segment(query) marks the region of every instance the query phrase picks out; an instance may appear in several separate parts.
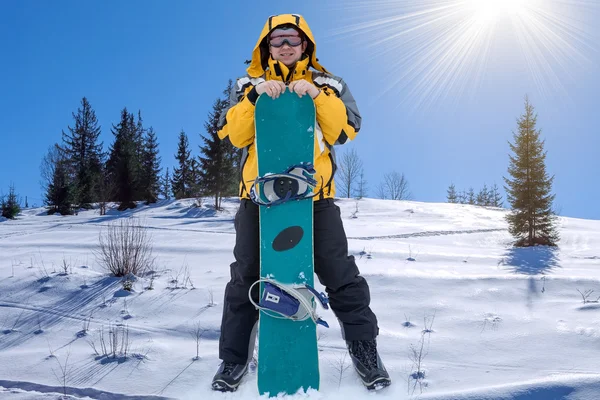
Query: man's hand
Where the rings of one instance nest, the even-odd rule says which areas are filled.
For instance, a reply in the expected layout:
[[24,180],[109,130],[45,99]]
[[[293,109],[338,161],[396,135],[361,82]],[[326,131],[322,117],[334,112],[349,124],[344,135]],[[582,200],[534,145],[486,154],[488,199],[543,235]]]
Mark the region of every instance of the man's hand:
[[274,99],[278,98],[286,89],[285,85],[282,81],[270,80],[268,81],[262,82],[255,87],[256,91],[259,96],[264,93],[265,93],[270,97]]
[[288,87],[289,87],[290,92],[296,92],[300,98],[301,97],[306,94],[307,94],[313,99],[319,95],[320,91],[318,88],[306,80],[302,79],[303,80],[299,80],[291,82]]

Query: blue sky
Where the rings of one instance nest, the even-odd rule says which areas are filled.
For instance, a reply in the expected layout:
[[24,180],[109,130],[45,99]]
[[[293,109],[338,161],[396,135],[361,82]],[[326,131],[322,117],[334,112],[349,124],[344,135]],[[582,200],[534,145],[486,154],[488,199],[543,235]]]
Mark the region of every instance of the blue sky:
[[[571,45],[568,37],[546,35],[547,40],[576,48],[584,60],[580,62],[566,51],[553,50],[541,39],[541,52],[547,52],[547,64],[531,69],[519,52],[516,27],[499,22],[496,36],[490,42],[487,62],[478,75],[468,68],[449,77],[427,73],[451,68],[452,49],[443,59],[427,52],[444,40],[442,35],[423,44],[428,35],[394,34],[406,28],[402,19],[392,24],[377,23],[350,36],[349,27],[404,12],[372,1],[370,10],[355,8],[360,2],[339,1],[309,1],[293,4],[268,1],[242,2],[154,1],[62,1],[58,2],[24,1],[3,2],[0,11],[0,137],[0,190],[6,193],[11,182],[22,197],[28,196],[30,204],[42,205],[39,164],[47,150],[73,122],[71,115],[86,95],[100,121],[105,149],[113,139],[110,130],[123,106],[134,112],[141,110],[146,127],[152,126],[157,133],[164,167],[173,167],[179,131],[186,130],[196,156],[204,123],[211,106],[231,78],[242,76],[260,30],[269,15],[294,12],[304,15],[316,37],[319,59],[327,69],[344,78],[356,99],[363,118],[363,127],[357,139],[347,147],[356,149],[363,162],[372,197],[384,172],[398,171],[406,174],[415,201],[444,202],[448,185],[453,181],[459,190],[503,183],[508,164],[509,145],[526,93],[538,112],[538,125],[546,142],[548,173],[555,175],[556,208],[565,216],[600,219],[600,208],[595,206],[600,195],[599,127],[600,55],[597,45],[600,33],[591,22],[600,16],[598,6],[585,8],[566,1],[586,43]],[[549,77],[546,84],[535,83],[536,72]],[[459,91],[461,84],[471,90],[470,96]],[[430,63],[431,69],[418,69]]]

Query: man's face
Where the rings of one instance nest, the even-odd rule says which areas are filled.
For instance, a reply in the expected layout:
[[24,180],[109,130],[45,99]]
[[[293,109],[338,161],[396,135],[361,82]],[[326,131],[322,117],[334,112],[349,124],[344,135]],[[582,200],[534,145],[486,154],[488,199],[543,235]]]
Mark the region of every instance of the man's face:
[[301,57],[307,46],[307,42],[304,40],[299,32],[292,28],[285,29],[277,28],[270,33],[269,38],[269,47],[272,58],[281,62],[291,68]]

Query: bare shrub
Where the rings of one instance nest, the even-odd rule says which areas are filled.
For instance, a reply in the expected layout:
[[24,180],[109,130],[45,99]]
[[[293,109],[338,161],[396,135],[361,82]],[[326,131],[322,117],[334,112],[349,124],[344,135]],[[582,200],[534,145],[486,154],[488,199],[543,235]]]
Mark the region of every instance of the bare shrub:
[[177,274],[173,275],[174,270],[171,270],[171,276],[169,281],[171,289],[188,289],[189,285],[191,290],[195,288],[190,276],[190,270],[188,264],[184,263],[177,273]]
[[64,396],[67,396],[67,383],[70,379],[72,371],[72,367],[69,363],[70,351],[70,346],[65,356],[64,362],[61,362],[58,357],[54,357],[59,366],[59,370],[51,369],[54,375],[61,386]]
[[95,338],[88,340],[88,343],[96,355],[103,358],[114,359],[127,358],[131,347],[131,342],[129,338],[129,329],[127,325],[120,325],[114,326],[111,323],[106,333],[104,325],[99,329]]
[[345,351],[342,355],[338,356],[335,361],[331,362],[334,369],[336,379],[338,384],[338,388],[340,388],[345,375],[346,371],[350,368],[351,364],[347,359],[347,354]]
[[414,255],[414,257],[413,258],[413,254],[410,244],[409,247],[409,255],[406,259],[407,261],[411,261],[412,262],[416,261],[416,257],[418,256],[418,253]]
[[61,274],[63,275],[67,275],[70,273],[72,273],[72,263],[71,259],[67,260],[63,255],[63,259],[61,265],[60,263]]
[[90,329],[91,319],[92,321],[93,316],[93,312],[90,312],[90,314],[88,318],[84,318],[82,322],[82,329],[81,331],[77,333],[77,337],[85,337]]
[[122,277],[121,283],[123,290],[131,292],[133,289],[134,284],[136,280],[135,276],[130,273]]
[[366,247],[363,247],[363,250],[358,253],[359,259],[362,259],[364,255],[364,258],[365,256],[367,260],[372,259],[371,248],[371,246],[368,250]]
[[355,203],[355,212],[354,210],[351,214],[351,219],[355,219],[358,218],[357,214],[359,211],[359,203],[357,200]]
[[410,317],[405,314],[405,322],[402,323],[402,326],[406,328],[411,328],[416,326],[416,325],[410,322]]
[[99,235],[99,246],[95,253],[95,255],[102,267],[117,277],[122,277],[130,274],[137,276],[142,275],[145,271],[153,266],[155,259],[152,253],[153,249],[151,236],[146,228],[140,225],[138,221],[134,218],[126,218],[114,223],[109,224],[106,230],[101,231]]
[[590,298],[590,297],[594,291],[594,290],[591,289],[584,292],[582,292],[578,289],[576,290],[581,294],[584,305],[585,304],[590,303],[599,303],[600,299],[600,296],[596,299],[595,300]]
[[154,290],[154,282],[158,275],[158,272],[154,270],[150,270],[152,271],[149,271],[150,277],[149,281],[149,285],[144,289],[148,290]]
[[[422,330],[419,342],[417,345],[411,344],[409,350],[409,359],[412,364],[412,371],[408,377],[407,381],[408,385],[408,394],[413,395],[418,385],[421,394],[423,391],[423,387],[427,387],[427,383],[425,382],[426,374],[423,368],[423,361],[428,354],[429,348],[430,336],[433,331],[432,327],[435,317],[435,312],[430,321],[425,316],[424,323],[425,328]],[[412,386],[412,393],[411,390],[411,378],[414,383]]]
[[190,333],[196,344],[196,357],[194,358],[194,362],[200,359],[199,355],[199,351],[200,343],[202,337],[206,330],[202,326],[200,322],[198,322],[190,331]]
[[502,321],[502,319],[500,316],[490,313],[486,314],[486,315],[482,324],[482,333],[489,325],[489,329],[494,330],[494,331],[498,329],[498,327]]
[[214,295],[213,290],[214,289],[210,288],[208,290],[208,305],[209,307],[213,307],[217,305],[216,304],[214,301]]

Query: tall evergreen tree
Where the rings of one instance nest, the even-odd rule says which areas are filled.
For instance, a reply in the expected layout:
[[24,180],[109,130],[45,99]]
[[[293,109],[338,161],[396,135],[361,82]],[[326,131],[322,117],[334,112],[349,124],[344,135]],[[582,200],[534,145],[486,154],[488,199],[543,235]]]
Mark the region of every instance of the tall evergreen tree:
[[178,166],[174,168],[172,183],[172,192],[175,198],[178,199],[191,197],[191,192],[193,184],[192,180],[191,159],[190,160],[191,152],[189,148],[189,142],[186,133],[182,130],[180,133],[179,138],[178,151],[175,157],[178,162]]
[[74,127],[68,127],[68,133],[62,132],[62,139],[63,143],[61,147],[70,179],[74,183],[73,192],[73,202],[84,208],[90,208],[92,203],[98,200],[98,185],[101,178],[102,161],[103,157],[102,150],[103,144],[98,142],[101,131],[95,113],[85,96],[81,101],[81,106],[76,113],[72,113],[75,123]]
[[191,181],[190,195],[193,197],[199,197],[203,195],[201,168],[199,162],[194,158],[192,158],[190,163],[191,167],[191,174],[190,183]]
[[112,200],[120,203],[119,208],[120,211],[130,208],[135,208],[137,176],[137,158],[138,150],[136,147],[137,128],[135,123],[133,114],[129,114],[126,107],[121,112],[121,119],[118,125],[113,125],[112,132],[115,138],[110,150],[110,156],[107,162],[107,167],[108,181],[110,186],[109,190],[112,195]]
[[76,193],[76,184],[70,180],[71,178],[68,172],[68,162],[63,158],[57,160],[54,170],[52,182],[48,185],[45,197],[45,203],[48,209],[48,214],[51,215],[59,212],[62,215],[71,215],[73,212],[73,203]]
[[447,190],[447,202],[450,203],[458,203],[458,197],[455,186],[452,182],[451,184]]
[[145,131],[141,164],[141,169],[139,175],[139,188],[141,192],[141,197],[147,204],[154,203],[158,200],[158,196],[160,191],[160,170],[161,172],[160,161],[157,138],[152,127]]
[[[202,137],[204,144],[200,149],[202,154],[199,158],[201,170],[201,183],[203,191],[206,195],[214,196],[215,202],[215,209],[220,209],[221,201],[223,197],[235,195],[237,191],[238,176],[235,172],[239,158],[240,151],[234,147],[228,139],[222,140],[218,137],[219,120],[222,113],[226,112],[229,106],[227,97],[215,99],[212,110],[209,114],[207,120],[204,125],[207,135]],[[231,90],[233,81],[229,80],[227,88],[222,92],[226,97]]]
[[150,183],[146,181],[149,177],[144,169],[144,161],[146,149],[147,130],[143,126],[143,120],[141,114],[141,110],[138,110],[137,120],[132,140],[133,140],[135,150],[133,160],[133,168],[135,176],[135,182],[134,199],[142,199],[148,201],[146,192],[149,184]]
[[111,181],[111,177],[108,171],[108,164],[107,162],[103,164],[102,173],[102,178],[100,181],[98,193],[99,194],[99,198],[98,202],[100,215],[106,215],[107,207],[109,202],[113,200],[114,197],[115,185],[113,185]]
[[536,129],[537,116],[534,112],[534,108],[526,97],[525,102],[525,111],[518,120],[518,133],[513,133],[514,144],[509,142],[510,149],[515,154],[510,156],[510,161],[508,172],[511,178],[504,178],[506,185],[507,199],[513,211],[507,216],[509,231],[516,240],[515,245],[524,247],[538,244],[555,246],[559,239],[556,227],[556,217],[552,209],[552,205],[555,195],[551,194],[553,177],[549,177],[546,171],[545,160],[544,141],[540,139],[541,131]]
[[[225,152],[234,172],[231,177],[227,182],[226,189],[224,193],[225,196],[237,196],[240,190],[240,183],[242,171],[242,166],[241,164],[243,156],[243,149],[235,147],[230,141],[229,136],[224,140]],[[233,81],[229,79],[227,86],[223,92],[223,100],[225,104],[229,104],[229,97],[233,87]]]

